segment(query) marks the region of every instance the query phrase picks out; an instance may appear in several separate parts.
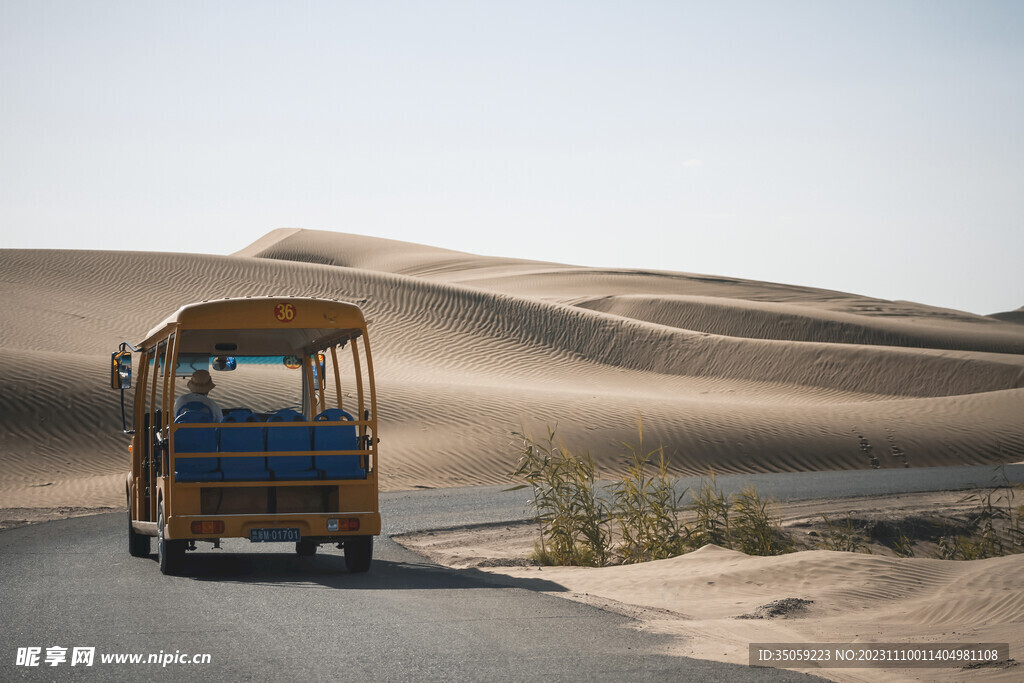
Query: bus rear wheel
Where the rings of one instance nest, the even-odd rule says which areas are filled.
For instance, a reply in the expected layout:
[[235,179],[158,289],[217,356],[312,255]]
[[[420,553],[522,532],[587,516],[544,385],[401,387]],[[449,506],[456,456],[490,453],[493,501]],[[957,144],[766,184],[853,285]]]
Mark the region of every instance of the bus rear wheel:
[[165,538],[164,531],[165,524],[163,510],[161,505],[158,514],[158,557],[161,574],[169,575],[179,574],[183,566],[186,545],[184,540],[169,540]]
[[151,541],[150,537],[135,532],[132,526],[131,510],[128,511],[128,543],[130,555],[134,557],[149,557],[151,550]]
[[345,563],[348,570],[353,573],[362,573],[368,571],[372,560],[373,544],[373,536],[355,536],[346,539],[343,543]]

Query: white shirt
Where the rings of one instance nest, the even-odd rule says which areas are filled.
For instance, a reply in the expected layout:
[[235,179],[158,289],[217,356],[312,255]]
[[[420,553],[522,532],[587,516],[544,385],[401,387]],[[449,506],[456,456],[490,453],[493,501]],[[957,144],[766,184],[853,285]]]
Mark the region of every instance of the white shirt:
[[174,415],[178,416],[183,406],[188,403],[193,402],[199,402],[210,408],[213,417],[213,421],[218,422],[222,421],[223,417],[221,408],[211,399],[207,395],[198,393],[190,393],[179,396],[174,403]]

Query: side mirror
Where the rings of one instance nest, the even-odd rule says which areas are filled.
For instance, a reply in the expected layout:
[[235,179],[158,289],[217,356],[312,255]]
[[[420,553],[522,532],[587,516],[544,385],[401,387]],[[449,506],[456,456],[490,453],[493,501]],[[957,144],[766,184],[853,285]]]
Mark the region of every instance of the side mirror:
[[112,353],[111,376],[110,378],[111,388],[124,390],[131,388],[132,378],[132,359],[131,352],[124,350]]

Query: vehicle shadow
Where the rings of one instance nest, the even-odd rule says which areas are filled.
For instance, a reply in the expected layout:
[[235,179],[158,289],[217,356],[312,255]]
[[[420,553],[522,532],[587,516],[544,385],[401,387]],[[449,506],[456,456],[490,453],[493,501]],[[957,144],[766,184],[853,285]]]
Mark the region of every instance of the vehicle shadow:
[[514,578],[473,569],[450,569],[413,556],[406,560],[374,559],[368,572],[359,574],[348,572],[342,554],[320,553],[309,558],[286,553],[188,553],[180,577],[207,582],[240,583],[259,585],[300,585],[307,588],[312,584],[330,589],[383,590],[518,588],[534,591],[565,592],[565,588],[559,584],[541,579]]

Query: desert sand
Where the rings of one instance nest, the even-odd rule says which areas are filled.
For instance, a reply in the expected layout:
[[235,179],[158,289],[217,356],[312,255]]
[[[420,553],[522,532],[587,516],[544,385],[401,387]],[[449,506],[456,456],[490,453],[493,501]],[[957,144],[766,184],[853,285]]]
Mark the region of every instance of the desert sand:
[[[596,268],[481,256],[358,235],[280,228],[230,256],[121,251],[0,250],[0,290],[4,308],[0,346],[0,521],[123,507],[127,441],[120,431],[118,395],[107,387],[108,354],[123,340],[137,342],[156,323],[186,303],[231,296],[284,295],[332,297],[359,303],[368,316],[380,397],[382,486],[385,490],[504,483],[515,461],[513,430],[542,434],[555,423],[564,442],[591,452],[603,475],[614,475],[622,465],[622,442],[635,442],[637,417],[643,416],[646,443],[661,444],[678,474],[772,472],[1009,463],[1024,460],[1024,331],[1020,310],[987,316],[819,289],[687,273]],[[711,548],[692,555],[643,567],[605,569],[597,581],[613,587],[621,579],[663,585],[636,602],[692,614],[696,575],[722,573],[708,603],[725,600],[725,586],[775,581],[779,595],[792,593],[790,582],[822,571],[851,590],[870,577],[882,577],[897,593],[912,585],[919,600],[909,612],[921,638],[993,624],[1022,624],[1019,558],[950,565],[820,553],[762,559]],[[856,611],[857,618],[883,623],[884,602]],[[735,640],[749,637],[731,622],[722,627]],[[837,625],[855,623],[838,612],[828,615]],[[839,611],[855,609],[852,598],[835,603]],[[819,636],[840,634],[825,625]],[[979,601],[968,589],[992,596]]]
[[[1024,648],[1024,554],[971,561],[933,560],[934,545],[916,538],[912,548],[915,557],[899,558],[882,543],[868,541],[861,553],[812,549],[774,557],[756,557],[711,545],[679,557],[647,563],[600,568],[536,566],[529,558],[540,536],[535,523],[484,525],[396,537],[400,543],[445,566],[490,573],[516,586],[519,579],[541,579],[560,588],[550,593],[633,618],[636,628],[672,636],[665,653],[733,663],[748,664],[750,643],[1009,643],[1011,659]],[[821,515],[902,522],[911,519],[963,519],[977,504],[961,491],[801,501],[775,505],[773,509],[782,526],[802,547],[819,545],[826,532]],[[1019,655],[1012,664],[966,670],[958,667],[921,669],[886,667],[864,669],[806,668],[800,670],[837,681],[967,680],[1020,681]]]

